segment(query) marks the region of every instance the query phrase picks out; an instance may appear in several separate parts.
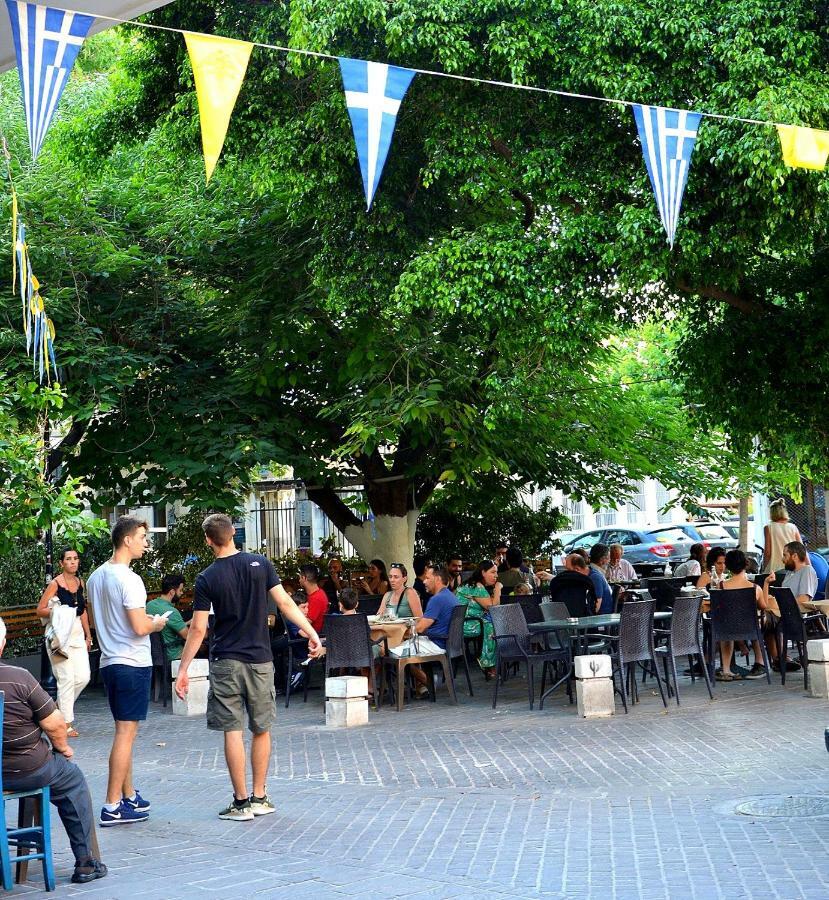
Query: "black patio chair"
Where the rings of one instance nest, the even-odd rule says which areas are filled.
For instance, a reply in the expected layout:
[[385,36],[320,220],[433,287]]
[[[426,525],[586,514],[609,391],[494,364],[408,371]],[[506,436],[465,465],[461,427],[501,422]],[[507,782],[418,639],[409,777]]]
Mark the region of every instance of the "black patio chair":
[[680,596],[675,600],[669,630],[655,629],[654,633],[657,638],[665,638],[665,644],[655,648],[655,652],[663,658],[665,680],[671,693],[668,665],[670,660],[670,669],[673,681],[673,692],[676,698],[677,705],[680,705],[675,658],[684,656],[688,657],[692,683],[695,681],[695,661],[698,659],[710,698],[713,699],[713,692],[702,650],[700,630],[700,612],[704,596],[698,596]]
[[618,673],[620,681],[620,692],[626,714],[628,712],[627,697],[627,685],[630,681],[632,702],[638,702],[638,692],[635,675],[637,663],[650,661],[659,689],[663,704],[667,710],[667,701],[657,666],[654,639],[653,620],[656,602],[652,599],[627,602],[622,608],[618,635],[587,635],[587,638],[600,638],[608,642],[609,646],[608,652],[612,659],[614,677]]
[[730,590],[710,590],[710,632],[711,650],[708,664],[709,678],[713,676],[713,671],[717,645],[721,642],[734,641],[758,641],[763,657],[768,683],[771,683],[769,660],[759,621],[756,603],[756,591],[753,587]]
[[789,588],[771,587],[768,592],[776,599],[781,615],[776,628],[776,637],[781,676],[781,683],[785,686],[786,674],[786,664],[788,656],[788,645],[790,641],[795,645],[804,674],[804,689],[808,690],[809,686],[808,655],[806,651],[806,644],[808,639],[807,628],[810,624],[820,622],[823,618],[822,614],[817,612],[803,615],[795,597]]
[[540,607],[544,621],[564,620],[571,616],[567,607],[563,602],[557,601],[547,601],[540,604]]
[[681,588],[689,582],[696,582],[696,577],[690,576],[689,577],[648,579],[647,589],[650,595],[655,602],[657,610],[671,609],[677,597],[681,596]]
[[368,615],[375,615],[377,614],[383,599],[383,595],[363,595],[358,598],[359,603],[358,608],[361,613]]
[[[540,709],[543,708],[543,699],[548,669],[553,670],[557,664],[562,664],[565,670],[563,675],[550,690],[565,682],[572,703],[572,689],[570,683],[570,675],[572,663],[569,642],[560,642],[558,646],[537,650],[533,647],[530,633],[520,605],[516,604],[494,606],[490,609],[497,649],[498,670],[494,683],[492,707],[496,708],[499,683],[508,663],[526,664],[529,706],[532,711],[534,707],[534,673],[536,666],[541,665],[542,671]],[[550,677],[554,676],[551,670]]]
[[539,623],[544,621],[543,612],[540,607],[541,604],[525,596],[519,596],[516,601],[524,613],[525,621],[529,624]]
[[473,692],[469,664],[466,649],[466,639],[464,633],[464,625],[466,609],[464,605],[460,604],[453,609],[446,641],[446,653],[450,663],[449,670],[454,680],[460,660],[463,664],[470,696],[473,697]]
[[380,693],[377,689],[372,648],[373,644],[383,643],[383,638],[373,642],[371,636],[366,614],[358,612],[352,615],[325,615],[326,652],[324,658],[325,678],[333,671],[369,668],[371,689],[377,708],[381,705]]
[[549,602],[560,602],[566,605],[569,617],[575,617],[579,618],[595,614],[596,602],[596,594],[592,584],[588,587],[567,579],[553,579],[550,584]]
[[152,669],[151,680],[152,697],[155,703],[160,699],[166,709],[168,698],[172,700],[172,685],[171,664],[168,658],[160,632],[150,633],[150,642]]
[[[287,637],[286,645],[283,651],[286,663],[285,672],[285,706],[288,708],[292,691],[291,678],[295,672],[295,659],[301,656],[303,660],[307,657],[307,639],[301,637],[293,638]],[[307,702],[308,691],[312,667],[321,667],[323,663],[320,659],[316,659],[296,668],[297,673],[301,670],[304,674],[303,681],[303,702]],[[285,636],[290,635],[290,631],[287,626],[287,621],[280,609],[280,613],[285,631]]]

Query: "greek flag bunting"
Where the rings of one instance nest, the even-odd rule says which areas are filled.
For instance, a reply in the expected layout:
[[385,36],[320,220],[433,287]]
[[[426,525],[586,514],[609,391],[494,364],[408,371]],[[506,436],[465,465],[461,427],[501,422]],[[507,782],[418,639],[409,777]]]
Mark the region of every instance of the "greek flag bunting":
[[669,245],[673,247],[682,199],[701,117],[698,113],[652,106],[634,105],[633,110],[646,165],[655,196],[661,220],[667,234]]
[[412,70],[386,64],[346,58],[338,58],[349,116],[351,121],[368,209],[371,207],[389,150],[400,105],[415,74]]
[[16,54],[32,157],[36,159],[81,46],[95,20],[93,16],[41,6],[16,0],[6,0]]

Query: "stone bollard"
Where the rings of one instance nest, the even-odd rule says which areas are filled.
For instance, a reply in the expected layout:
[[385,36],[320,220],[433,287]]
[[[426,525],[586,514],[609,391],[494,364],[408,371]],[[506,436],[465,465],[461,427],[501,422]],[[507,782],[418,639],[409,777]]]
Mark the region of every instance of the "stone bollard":
[[806,647],[810,686],[810,697],[829,699],[829,639],[808,640]]
[[326,706],[326,726],[335,728],[359,726],[368,724],[368,679],[363,676],[340,676],[325,678]]
[[612,664],[609,655],[595,655],[575,656],[575,666],[577,707],[578,716],[587,718],[612,716],[615,712],[615,702],[612,675]]
[[[172,696],[173,701],[172,710],[174,715],[185,716],[205,715],[207,710],[207,698],[209,686],[209,659],[193,659],[188,669],[189,685],[188,692],[184,700],[179,699],[173,687]],[[180,664],[179,659],[171,662],[171,672],[174,684],[177,677]]]

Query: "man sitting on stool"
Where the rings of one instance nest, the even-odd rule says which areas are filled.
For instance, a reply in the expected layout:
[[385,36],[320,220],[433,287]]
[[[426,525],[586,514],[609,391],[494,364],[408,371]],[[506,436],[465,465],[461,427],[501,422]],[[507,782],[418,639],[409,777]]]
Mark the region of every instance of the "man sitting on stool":
[[[68,745],[66,722],[55,704],[27,670],[0,662],[0,691],[4,692],[2,764],[3,788],[9,791],[25,791],[50,786],[50,801],[55,805],[68,836],[75,859],[75,866],[71,881],[75,883],[85,883],[104,877],[108,870],[92,853],[93,814],[90,793],[83,773],[71,760],[74,750]],[[6,644],[6,626],[0,618],[0,656]]]

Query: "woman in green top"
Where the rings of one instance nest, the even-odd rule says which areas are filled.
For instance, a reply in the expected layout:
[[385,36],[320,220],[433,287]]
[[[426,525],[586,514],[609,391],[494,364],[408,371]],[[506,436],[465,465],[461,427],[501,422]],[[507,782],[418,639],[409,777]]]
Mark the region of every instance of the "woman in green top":
[[388,570],[388,579],[391,590],[384,595],[378,611],[378,616],[383,616],[393,611],[398,618],[411,617],[421,617],[423,613],[421,602],[418,593],[406,584],[408,572],[405,566],[400,563],[393,563]]
[[488,614],[490,607],[499,604],[502,586],[498,580],[498,572],[496,564],[490,559],[479,564],[466,583],[459,588],[456,594],[458,601],[467,606],[463,632],[467,636],[482,636],[482,650],[478,661],[488,681],[495,677],[497,657],[493,625]]

